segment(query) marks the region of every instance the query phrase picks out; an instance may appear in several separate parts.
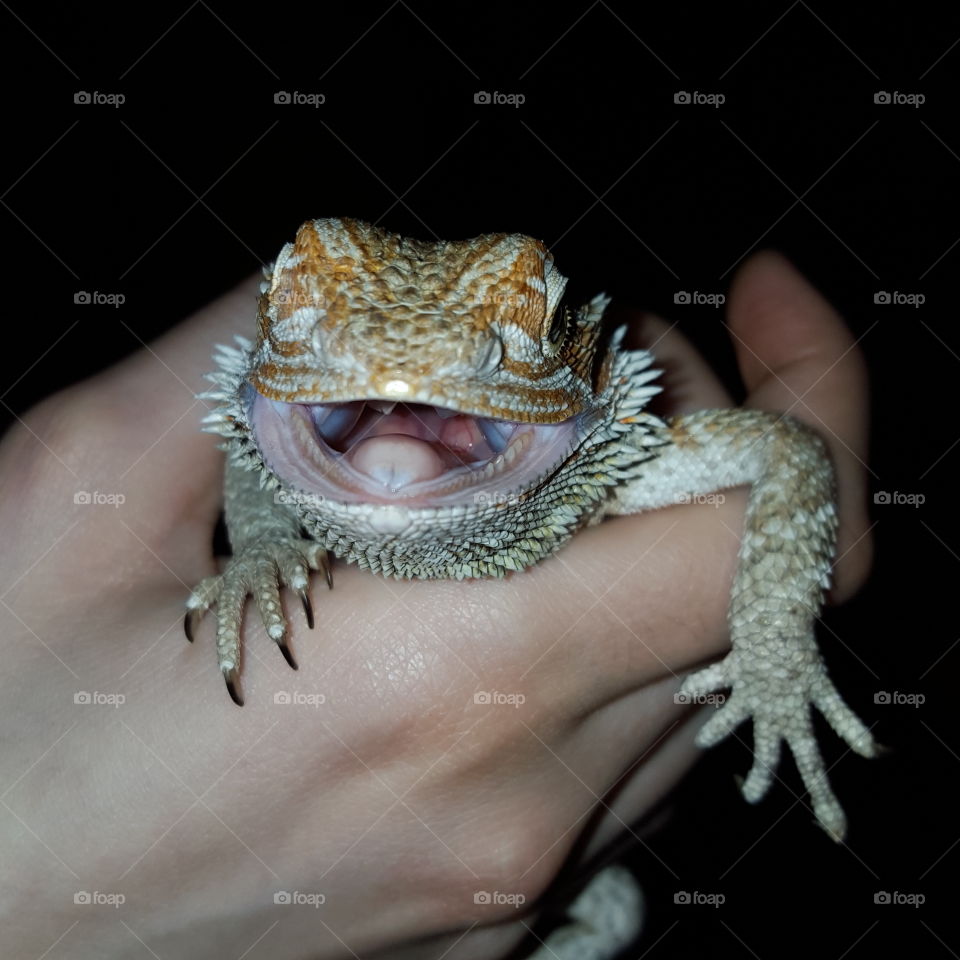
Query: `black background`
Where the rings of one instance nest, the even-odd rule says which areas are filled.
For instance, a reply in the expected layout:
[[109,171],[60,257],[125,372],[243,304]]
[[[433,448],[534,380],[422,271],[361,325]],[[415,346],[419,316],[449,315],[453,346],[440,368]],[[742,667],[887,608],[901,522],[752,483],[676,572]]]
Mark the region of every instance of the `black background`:
[[[828,614],[822,643],[839,687],[892,752],[880,761],[862,761],[825,734],[824,751],[852,823],[848,846],[834,847],[811,823],[793,766],[758,808],[741,802],[730,771],[748,769],[748,732],[712,752],[674,796],[668,822],[630,855],[648,896],[650,915],[643,942],[624,956],[855,957],[896,950],[924,956],[957,956],[960,941],[951,922],[959,849],[953,785],[960,748],[952,716],[958,630],[935,614],[943,583],[954,583],[960,546],[946,522],[952,505],[945,480],[957,463],[953,389],[960,374],[956,328],[960,135],[957,124],[960,17],[918,4],[742,4],[709,8],[596,2],[562,8],[538,4],[426,5],[398,3],[263,6],[247,13],[218,2],[149,7],[14,3],[0,10],[6,76],[1,223],[6,256],[3,415],[11,418],[45,395],[120,359],[253,272],[309,217],[354,215],[427,240],[514,229],[544,239],[583,294],[605,289],[617,300],[677,320],[737,392],[736,370],[719,309],[673,303],[678,291],[725,292],[734,267],[752,250],[770,246],[784,251],[843,312],[868,357],[873,385],[872,489],[925,495],[923,507],[873,506],[878,560],[874,579],[856,600]],[[679,890],[724,894],[721,908],[675,905]],[[920,708],[874,703],[878,690],[924,694]],[[926,896],[920,908],[873,903],[878,890]],[[124,295],[121,308],[74,303],[80,291]],[[320,107],[274,103],[278,91],[325,95]],[[474,103],[477,91],[524,95],[522,106]],[[721,106],[674,103],[677,91],[724,95]],[[880,291],[924,295],[922,306],[874,303]],[[124,95],[123,106],[74,103],[79,92]],[[877,92],[924,95],[923,104],[875,103]]]

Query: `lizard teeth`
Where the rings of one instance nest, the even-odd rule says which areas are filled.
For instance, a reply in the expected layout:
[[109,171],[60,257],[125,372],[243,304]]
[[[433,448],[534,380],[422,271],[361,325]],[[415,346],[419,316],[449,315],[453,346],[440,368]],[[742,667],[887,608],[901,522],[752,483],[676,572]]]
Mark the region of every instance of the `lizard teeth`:
[[392,413],[397,404],[397,401],[367,400],[366,402],[368,406],[381,413],[381,414],[388,415]]

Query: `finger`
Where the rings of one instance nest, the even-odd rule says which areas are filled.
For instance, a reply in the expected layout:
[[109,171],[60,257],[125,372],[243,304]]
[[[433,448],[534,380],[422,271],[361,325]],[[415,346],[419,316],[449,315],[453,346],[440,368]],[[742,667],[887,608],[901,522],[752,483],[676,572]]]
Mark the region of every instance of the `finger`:
[[832,599],[840,601],[852,594],[865,580],[871,562],[871,541],[866,510],[867,378],[863,356],[840,316],[784,257],[770,250],[753,256],[738,272],[731,287],[728,320],[747,394],[747,407],[787,412],[811,425],[827,441],[836,466],[840,528]]
[[660,381],[664,387],[664,394],[653,401],[658,413],[670,416],[688,413],[696,410],[731,406],[733,401],[713,371],[687,337],[682,334],[675,323],[668,323],[657,315],[645,314],[641,320],[637,337],[640,343],[654,354],[657,366],[664,371]]

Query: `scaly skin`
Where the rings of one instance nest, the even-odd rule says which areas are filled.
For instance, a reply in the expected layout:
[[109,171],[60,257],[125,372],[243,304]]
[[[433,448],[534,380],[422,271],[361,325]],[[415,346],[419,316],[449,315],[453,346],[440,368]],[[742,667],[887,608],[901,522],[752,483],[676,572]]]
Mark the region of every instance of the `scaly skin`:
[[[600,296],[568,316],[559,305],[565,283],[543,243],[521,235],[494,234],[456,243],[433,244],[406,239],[352,219],[307,221],[265,275],[255,345],[238,337],[239,348],[221,347],[209,397],[219,402],[206,427],[226,438],[225,518],[234,554],[221,575],[202,581],[188,600],[187,629],[211,606],[218,605],[217,659],[238,704],[239,639],[245,598],[253,593],[268,632],[290,660],[278,590],[289,586],[305,600],[309,570],[329,572],[327,552],[387,576],[429,578],[500,577],[538,562],[561,547],[577,530],[611,515],[641,512],[740,484],[751,486],[729,616],[732,651],[720,662],[687,677],[680,692],[692,698],[729,687],[732,695],[699,733],[700,746],[715,744],[746,718],[754,721],[755,760],[742,792],[751,803],[761,799],[771,784],[783,739],[791,748],[820,824],[838,842],[845,834],[845,816],[829,785],[811,724],[810,705],[815,705],[854,751],[869,758],[878,750],[868,730],[846,705],[827,675],[813,633],[834,554],[836,529],[832,467],[821,439],[796,419],[757,411],[713,409],[664,422],[643,410],[653,392],[649,353],[621,349],[622,330],[615,333],[598,359],[601,316],[608,300]],[[527,485],[490,493],[503,477],[466,487],[460,502],[419,508],[398,497],[392,502],[346,502],[317,497],[274,470],[258,439],[254,402],[278,405],[343,403],[368,399],[422,404],[525,424],[574,424],[569,450]]]

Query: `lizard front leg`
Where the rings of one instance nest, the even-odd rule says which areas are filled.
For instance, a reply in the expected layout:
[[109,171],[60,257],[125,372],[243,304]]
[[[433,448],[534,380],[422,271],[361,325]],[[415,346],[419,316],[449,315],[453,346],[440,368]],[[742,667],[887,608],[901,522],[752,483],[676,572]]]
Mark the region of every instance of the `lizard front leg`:
[[233,554],[221,574],[203,579],[188,599],[184,625],[187,636],[192,642],[194,628],[205,611],[217,604],[217,655],[230,695],[239,706],[243,704],[237,688],[241,627],[247,595],[253,595],[268,634],[278,645],[289,665],[296,670],[296,665],[286,645],[287,623],[280,600],[280,586],[297,591],[303,604],[309,627],[313,628],[313,615],[307,591],[310,570],[323,570],[329,587],[332,583],[327,551],[316,541],[302,536],[299,521],[292,506],[277,501],[274,491],[260,488],[259,475],[227,459],[224,487],[224,515]]
[[696,743],[704,748],[720,741],[745,719],[754,719],[755,762],[741,790],[748,801],[756,802],[769,790],[784,739],[790,747],[820,823],[834,840],[843,840],[846,826],[844,813],[830,786],[811,722],[810,705],[816,706],[846,743],[861,756],[872,757],[879,750],[869,731],[845,703],[828,676],[815,639],[814,627],[830,577],[837,531],[833,470],[822,439],[794,418],[753,410],[712,410],[678,418],[668,423],[669,443],[645,466],[643,478],[617,490],[606,514],[629,513],[684,502],[688,497],[738,485],[751,485],[728,617],[732,650],[723,660],[686,678],[680,692],[693,697],[730,687],[730,699],[700,730]]

